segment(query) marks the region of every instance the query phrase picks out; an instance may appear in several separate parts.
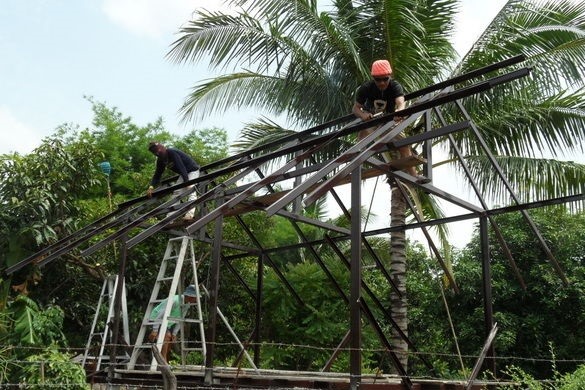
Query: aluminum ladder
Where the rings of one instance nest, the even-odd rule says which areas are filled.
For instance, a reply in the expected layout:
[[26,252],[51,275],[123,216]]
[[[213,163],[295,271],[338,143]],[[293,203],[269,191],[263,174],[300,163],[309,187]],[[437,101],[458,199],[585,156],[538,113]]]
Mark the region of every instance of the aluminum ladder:
[[[82,362],[83,367],[92,362],[96,363],[92,371],[97,373],[101,368],[102,362],[105,360],[109,361],[110,356],[104,354],[108,341],[111,345],[115,342],[111,340],[115,308],[115,296],[117,289],[119,280],[118,275],[109,275],[104,281],[98,301],[90,333],[86,345],[84,356]],[[121,314],[123,333],[123,337],[126,344],[130,341],[129,333],[128,316],[125,282],[122,277]],[[91,354],[92,349],[95,345],[97,340],[99,344],[99,351],[96,356]],[[128,360],[130,354],[126,354],[115,357],[119,361]],[[106,316],[104,316],[105,312],[104,307],[106,303],[108,308]]]
[[[169,239],[165,252],[149,302],[146,309],[127,369],[132,370],[136,368],[139,358],[143,352],[151,349],[153,344],[144,339],[152,330],[153,325],[160,325],[156,342],[156,346],[159,352],[162,348],[166,331],[168,327],[169,320],[180,325],[180,342],[181,364],[185,366],[187,354],[194,351],[201,353],[204,363],[206,354],[206,348],[204,326],[201,305],[201,297],[197,273],[198,263],[195,258],[195,254],[192,237],[182,236]],[[167,304],[161,320],[150,320],[151,314],[156,306],[165,300],[171,302],[176,294],[182,296],[185,287],[182,282],[183,278],[187,271],[191,271],[190,282],[185,284],[193,284],[197,292],[196,303],[183,303],[181,308],[182,318],[175,318],[170,316],[172,304]],[[187,337],[185,324],[192,324],[196,325],[199,338],[200,346],[190,346]],[[158,365],[153,356],[151,362],[146,365],[150,371],[156,371]],[[140,367],[141,370],[147,367]]]

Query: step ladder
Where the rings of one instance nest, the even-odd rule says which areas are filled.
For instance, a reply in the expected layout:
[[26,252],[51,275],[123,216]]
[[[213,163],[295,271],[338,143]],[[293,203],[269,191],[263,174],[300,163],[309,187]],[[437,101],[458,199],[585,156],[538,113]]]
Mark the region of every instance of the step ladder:
[[[154,325],[159,325],[156,347],[160,353],[162,348],[165,334],[169,326],[169,322],[177,323],[180,328],[180,340],[181,364],[185,366],[187,354],[194,351],[200,352],[204,363],[206,354],[206,348],[204,328],[201,304],[201,297],[197,273],[198,263],[195,258],[195,254],[192,237],[184,236],[169,239],[167,246],[148,305],[146,309],[127,369],[134,370],[141,356],[152,356],[148,353],[142,354],[150,351],[153,345],[144,338],[151,332]],[[192,271],[191,282],[186,284],[194,284],[197,294],[195,303],[186,303],[181,299],[181,310],[182,316],[178,318],[170,316],[173,304],[167,304],[161,320],[151,320],[151,315],[154,308],[164,301],[171,303],[176,295],[182,296],[185,287],[182,282],[185,274],[188,270]],[[189,346],[185,325],[192,324],[196,325],[199,338],[200,346],[194,347]],[[156,371],[158,365],[153,356],[150,363],[145,363],[150,371]],[[140,367],[141,370],[147,367]]]
[[[111,340],[115,309],[115,296],[118,286],[118,275],[110,275],[104,281],[98,301],[89,337],[86,346],[84,356],[82,362],[82,366],[93,365],[92,372],[99,372],[103,361],[109,361],[110,356],[104,354],[107,344],[114,344],[115,342]],[[121,313],[120,318],[122,321],[123,335],[123,339],[126,344],[131,340],[129,336],[128,315],[125,282],[122,277]],[[116,356],[116,361],[127,361],[130,357],[128,353],[123,353]],[[91,354],[98,345],[99,349],[98,354]],[[107,314],[104,309],[104,305],[107,305]],[[117,351],[123,351],[123,348],[117,348]]]

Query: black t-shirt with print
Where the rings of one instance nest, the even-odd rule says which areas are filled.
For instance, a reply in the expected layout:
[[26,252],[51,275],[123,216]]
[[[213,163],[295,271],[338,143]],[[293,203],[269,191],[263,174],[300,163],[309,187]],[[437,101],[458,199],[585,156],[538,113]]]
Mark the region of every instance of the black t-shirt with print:
[[361,85],[356,92],[356,102],[362,105],[368,111],[372,113],[385,112],[390,113],[395,111],[395,100],[397,97],[404,96],[404,90],[400,83],[395,80],[391,79],[390,83],[386,89],[382,91],[376,85],[375,81],[371,80]]

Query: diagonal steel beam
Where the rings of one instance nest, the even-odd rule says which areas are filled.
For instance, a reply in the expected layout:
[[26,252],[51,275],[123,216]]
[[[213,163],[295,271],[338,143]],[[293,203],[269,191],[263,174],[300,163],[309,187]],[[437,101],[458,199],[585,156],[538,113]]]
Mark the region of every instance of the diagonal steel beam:
[[[286,172],[304,160],[310,157],[314,153],[328,144],[328,142],[324,142],[314,146],[310,149],[287,162],[284,166],[278,169],[268,176],[258,181],[241,193],[224,203],[220,206],[203,216],[186,228],[187,232],[190,234],[217,218],[228,210],[247,198],[263,187],[276,181]],[[329,137],[329,141],[333,140],[333,137]]]
[[[506,258],[511,266],[515,275],[521,286],[524,290],[528,289],[526,285],[509,247],[500,229],[493,216],[489,215],[487,217],[494,231]],[[452,135],[448,135],[448,140],[464,172],[466,177],[469,181],[475,194],[484,210],[490,209],[489,208],[471,174],[471,171]],[[438,118],[441,123],[446,123],[446,122],[439,106],[434,110]]]
[[[372,146],[365,150],[326,181],[309,193],[303,201],[303,204],[306,206],[313,203],[327,192],[329,188],[341,180],[350,175],[357,166],[362,164],[368,160],[371,156],[380,152],[379,146],[386,145],[390,145],[397,147],[408,145],[412,143],[430,139],[445,135],[455,131],[463,130],[469,126],[469,121],[464,121],[450,126],[446,126],[433,132],[429,132],[402,140],[392,141],[394,137],[393,132],[388,133],[377,140]],[[422,111],[415,119],[423,115]]]
[[279,210],[299,196],[306,192],[310,188],[323,178],[346,162],[352,159],[371,143],[373,142],[389,129],[393,129],[388,133],[392,136],[390,139],[394,137],[404,130],[404,128],[415,120],[415,116],[411,116],[398,125],[391,121],[380,127],[366,137],[349,148],[338,157],[334,159],[298,186],[293,189],[285,196],[268,207],[266,211],[269,216],[274,214]]
[[[536,225],[526,210],[522,209],[521,212],[528,225],[535,235],[539,243],[546,255],[548,260],[551,264],[565,286],[569,285],[568,280],[561,267]],[[485,140],[473,122],[471,122],[471,128],[481,147],[483,149],[495,170],[505,186],[514,202],[518,205],[521,203],[511,186],[497,161],[491,152]],[[471,118],[461,103],[457,100],[456,104],[467,119],[471,121]]]

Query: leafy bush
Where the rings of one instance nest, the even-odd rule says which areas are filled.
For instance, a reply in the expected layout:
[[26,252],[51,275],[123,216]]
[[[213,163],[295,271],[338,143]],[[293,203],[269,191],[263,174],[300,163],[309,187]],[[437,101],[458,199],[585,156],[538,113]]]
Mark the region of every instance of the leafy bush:
[[65,387],[72,390],[86,390],[91,388],[86,382],[85,372],[80,364],[71,361],[69,355],[58,351],[56,347],[52,346],[45,349],[42,353],[29,356],[25,361],[31,364],[26,364],[23,368],[23,380],[22,384],[26,384],[28,389],[44,389],[48,385],[57,385]]
[[566,374],[562,376],[556,372],[554,380],[546,381],[537,380],[529,374],[525,372],[520,368],[513,366],[509,367],[506,373],[518,384],[503,387],[503,390],[509,390],[521,388],[528,390],[578,390],[585,389],[585,365],[581,365],[574,372]]

